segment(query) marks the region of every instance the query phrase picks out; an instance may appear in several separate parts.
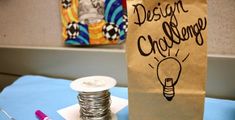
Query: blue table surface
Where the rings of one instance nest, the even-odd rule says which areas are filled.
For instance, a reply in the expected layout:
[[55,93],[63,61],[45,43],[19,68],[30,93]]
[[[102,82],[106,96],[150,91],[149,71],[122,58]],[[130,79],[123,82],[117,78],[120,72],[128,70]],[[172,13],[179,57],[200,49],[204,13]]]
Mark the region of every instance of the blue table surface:
[[[51,78],[40,76],[36,76],[29,75],[21,77],[17,80],[11,85],[5,88],[0,94],[0,108],[2,108],[6,111],[17,120],[38,120],[34,113],[38,108],[44,112],[54,120],[64,120],[56,111],[60,109],[77,103],[77,99],[76,97],[78,93],[72,90],[70,86],[71,81],[63,79]],[[205,103],[205,107],[204,120],[235,120],[235,101],[227,100],[220,99],[206,98]],[[113,96],[124,98],[128,98],[127,88],[115,87],[110,90]],[[118,113],[118,120],[128,120],[128,107],[126,107]]]

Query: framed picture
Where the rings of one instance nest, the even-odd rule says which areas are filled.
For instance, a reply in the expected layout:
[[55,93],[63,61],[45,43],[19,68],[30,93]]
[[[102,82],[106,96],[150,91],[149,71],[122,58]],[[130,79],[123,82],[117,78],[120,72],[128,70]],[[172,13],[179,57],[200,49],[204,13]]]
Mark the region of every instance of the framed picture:
[[62,35],[66,45],[80,45],[84,46],[91,45],[98,45],[115,44],[119,44],[125,41],[128,25],[128,21],[126,5],[126,0],[61,0],[61,4],[60,7],[61,11],[62,29]]

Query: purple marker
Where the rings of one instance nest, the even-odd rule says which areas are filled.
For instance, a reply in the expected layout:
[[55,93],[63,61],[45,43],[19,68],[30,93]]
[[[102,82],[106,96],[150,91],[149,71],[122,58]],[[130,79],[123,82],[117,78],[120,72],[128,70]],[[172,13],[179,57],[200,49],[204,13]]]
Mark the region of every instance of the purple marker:
[[41,111],[40,110],[36,110],[35,115],[36,113],[36,115],[39,119],[40,120],[51,120],[48,116]]

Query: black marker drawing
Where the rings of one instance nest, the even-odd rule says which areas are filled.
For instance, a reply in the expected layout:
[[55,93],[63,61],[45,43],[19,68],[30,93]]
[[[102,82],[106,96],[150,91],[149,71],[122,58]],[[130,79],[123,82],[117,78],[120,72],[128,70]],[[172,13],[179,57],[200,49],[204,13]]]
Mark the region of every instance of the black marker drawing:
[[[139,27],[142,27],[143,24],[147,24],[150,22],[158,22],[162,24],[163,36],[152,36],[151,32],[143,34],[140,34],[137,40],[137,47],[140,54],[144,57],[155,55],[159,55],[164,58],[162,59],[154,57],[157,63],[156,67],[149,63],[148,66],[152,69],[156,70],[157,74],[157,78],[160,82],[163,87],[163,94],[166,99],[170,101],[174,98],[175,94],[175,86],[178,82],[180,78],[182,70],[182,64],[187,60],[191,53],[188,53],[184,59],[179,59],[180,55],[179,54],[179,48],[175,54],[171,54],[170,48],[171,49],[185,42],[194,40],[195,44],[199,46],[203,46],[205,38],[202,32],[207,30],[207,17],[199,17],[196,22],[187,24],[184,26],[181,25],[179,20],[177,16],[179,14],[190,14],[189,10],[184,8],[184,4],[182,0],[178,0],[171,4],[164,5],[160,3],[156,3],[155,7],[151,7],[152,10],[144,5],[140,3],[138,3],[131,6],[134,8],[133,14],[136,15],[136,19],[133,23]],[[165,19],[169,17],[169,20]]]
[[[178,49],[176,53],[174,56],[170,56],[170,50],[168,50],[168,56],[165,57],[161,60],[159,61],[155,56],[154,58],[157,62],[156,72],[157,74],[157,78],[159,82],[160,82],[163,88],[163,96],[169,101],[170,101],[174,98],[175,94],[175,86],[178,82],[180,78],[182,70],[182,66],[181,64],[187,60],[190,54],[190,53],[180,62],[181,61],[177,58],[179,51]],[[150,63],[149,65],[153,70],[154,68]]]
[[[163,87],[163,94],[165,98],[169,101],[171,101],[173,98],[175,94],[174,86],[176,85],[178,81],[181,74],[182,67],[181,64],[176,58],[172,57],[169,57],[165,58],[158,63],[157,68],[157,78]],[[167,67],[169,72],[163,76],[160,75],[161,71],[164,71],[165,67]],[[170,67],[169,69],[169,64],[173,64],[172,65],[171,67],[177,67],[177,68],[176,72],[174,68],[172,71],[171,69]],[[174,74],[171,73],[175,72]]]

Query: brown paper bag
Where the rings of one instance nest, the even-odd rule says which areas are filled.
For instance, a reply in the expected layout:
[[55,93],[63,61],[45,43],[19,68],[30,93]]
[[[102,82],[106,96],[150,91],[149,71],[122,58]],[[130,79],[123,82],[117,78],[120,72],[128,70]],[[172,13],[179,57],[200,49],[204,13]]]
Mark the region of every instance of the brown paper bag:
[[205,92],[205,85],[207,66],[207,0],[127,0],[129,19],[128,17],[129,23],[127,42],[128,73],[129,101],[129,119],[132,120],[202,120],[203,116]]

